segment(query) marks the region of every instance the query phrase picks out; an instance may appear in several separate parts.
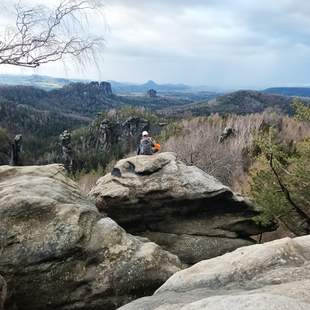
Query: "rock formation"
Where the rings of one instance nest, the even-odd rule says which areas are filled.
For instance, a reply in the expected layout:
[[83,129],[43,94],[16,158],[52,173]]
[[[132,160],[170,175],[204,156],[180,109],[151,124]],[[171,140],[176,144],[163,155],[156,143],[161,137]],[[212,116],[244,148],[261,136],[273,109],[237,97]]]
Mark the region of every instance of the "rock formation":
[[140,138],[141,138],[141,133],[145,130],[149,130],[150,126],[149,121],[139,117],[130,117],[123,120],[115,120],[103,119],[98,126],[98,124],[95,121],[90,128],[90,132],[89,136],[85,142],[87,148],[95,149],[107,152],[111,150],[113,147],[118,146],[124,152],[130,152],[136,149]]
[[149,131],[152,135],[156,135],[161,131],[164,124],[159,123],[157,120],[151,121],[143,117],[143,115],[131,116],[131,111],[117,111],[113,109],[106,113],[99,113],[97,117],[89,126],[72,133],[73,157],[74,166],[76,170],[83,170],[89,171],[93,169],[98,169],[98,166],[105,167],[112,160],[117,160],[129,153],[136,153],[141,137],[142,131]]
[[104,92],[106,96],[112,96],[113,94],[111,84],[108,82],[100,82],[99,85],[99,89],[103,92]]
[[7,291],[7,286],[5,281],[1,276],[0,274],[0,310],[4,309],[3,308],[6,297]]
[[223,131],[220,136],[219,141],[219,143],[222,143],[228,139],[228,138],[233,137],[236,135],[236,130],[235,132],[234,128],[230,127],[225,127]]
[[130,233],[146,237],[162,246],[167,250],[179,256],[182,261],[188,264],[192,264],[205,259],[217,256],[245,245],[249,245],[255,243],[250,237],[273,227],[263,228],[255,223],[254,217],[260,213],[249,203],[212,177],[196,167],[186,165],[177,159],[174,153],[160,153],[152,156],[137,156],[121,160],[115,166],[112,172],[98,180],[97,184],[90,194],[100,211],[107,214]]
[[[50,103],[59,110],[71,111],[78,114],[78,116],[92,116],[97,113],[104,110],[119,106],[121,100],[113,94],[111,84],[107,82],[98,82],[82,83],[71,83],[59,89],[52,90],[46,93],[44,98],[37,103],[42,104]],[[50,106],[46,108],[50,111]]]
[[73,153],[71,139],[71,133],[66,130],[60,135],[60,139],[62,150],[62,161],[66,170],[69,172],[72,172],[73,164]]
[[73,83],[68,85],[63,88],[64,89],[68,91],[79,93],[80,95],[87,96],[92,96],[97,95],[106,96],[108,97],[113,95],[111,85],[109,82],[100,82],[92,81],[94,82],[86,83]]
[[62,166],[57,165],[18,167],[0,166],[0,239],[1,243],[0,272],[7,282],[8,290],[6,309],[10,310],[63,309],[92,309],[111,310],[140,296],[150,294],[182,266],[177,257],[163,250],[155,244],[128,234],[111,219],[102,217],[95,206],[80,194],[76,184],[65,176]]
[[240,248],[231,253],[215,258],[201,262],[185,270],[175,273],[153,296],[137,300],[119,309],[126,310],[194,310],[204,309],[213,310],[306,310],[310,309],[310,235],[293,239],[287,238],[260,245],[256,245]]
[[156,98],[157,96],[157,91],[153,89],[149,89],[147,92],[147,96],[151,98]]
[[10,164],[14,166],[18,166],[22,165],[21,153],[22,151],[22,136],[23,135],[19,134],[15,136],[14,140],[11,145],[11,157]]

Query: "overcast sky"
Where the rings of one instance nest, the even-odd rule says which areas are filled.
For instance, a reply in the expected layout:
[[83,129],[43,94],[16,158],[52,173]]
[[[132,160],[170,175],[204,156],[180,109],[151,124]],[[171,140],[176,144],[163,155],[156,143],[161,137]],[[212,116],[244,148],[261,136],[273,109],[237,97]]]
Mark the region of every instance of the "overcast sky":
[[[195,85],[207,85],[224,88],[260,88],[272,86],[310,86],[309,66],[310,62],[310,0],[160,0],[105,0],[104,17],[92,18],[88,31],[103,34],[106,40],[106,45],[99,63],[99,71],[94,64],[81,69],[67,61],[66,66],[61,63],[43,66],[35,70],[0,66],[0,73],[36,73],[56,76],[106,80],[115,80],[141,83],[151,79],[161,83],[185,83]],[[2,17],[2,23],[11,21]]]

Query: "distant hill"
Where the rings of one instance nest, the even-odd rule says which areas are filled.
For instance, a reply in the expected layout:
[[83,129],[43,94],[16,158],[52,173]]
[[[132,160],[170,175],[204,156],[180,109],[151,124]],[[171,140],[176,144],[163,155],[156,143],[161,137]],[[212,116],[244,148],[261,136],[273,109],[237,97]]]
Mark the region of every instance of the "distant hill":
[[150,79],[149,81],[143,84],[122,83],[114,81],[108,81],[111,83],[113,91],[116,93],[124,94],[133,93],[146,93],[149,89],[153,89],[160,93],[165,95],[169,93],[193,93],[193,94],[201,92],[210,92],[215,93],[214,89],[207,86],[192,86],[184,84],[158,84]]
[[65,85],[61,88],[53,89],[48,91],[44,89],[31,86],[18,85],[0,85],[0,97],[14,103],[29,106],[39,110],[54,111],[64,113],[73,113],[80,116],[95,117],[98,112],[113,108],[119,108],[123,106],[136,106],[145,107],[153,110],[191,103],[197,100],[207,99],[215,97],[213,93],[203,92],[195,94],[189,93],[173,93],[165,95],[159,95],[154,98],[151,98],[145,94],[137,94],[117,95],[112,92],[111,84],[107,82],[97,82],[83,83],[79,82]]
[[57,78],[48,76],[38,75],[16,75],[0,74],[0,84],[4,85],[29,86],[40,88],[46,90],[57,89],[74,82],[82,82],[79,80],[61,78]]
[[[190,113],[197,116],[200,115],[208,115],[212,113],[229,114],[227,113],[240,114],[260,113],[268,109],[287,114],[292,114],[293,110],[292,105],[293,97],[271,94],[249,90],[241,90],[234,92],[219,96],[210,100],[197,102],[187,105],[179,106],[162,110],[162,113],[170,115],[177,115],[179,116],[183,114]],[[304,99],[304,101],[309,103],[310,100]]]
[[[255,113],[270,109],[290,114],[292,113],[291,104],[294,98],[287,96],[277,95],[248,90],[240,91],[218,96],[216,93],[208,92],[189,93],[180,91],[175,93],[167,91],[166,95],[160,94],[153,99],[143,94],[135,94],[117,95],[112,92],[111,84],[107,82],[97,82],[83,83],[79,82],[65,85],[61,88],[56,88],[48,91],[44,89],[31,86],[10,86],[0,85],[0,127],[7,129],[11,139],[16,134],[21,133],[24,138],[24,143],[27,162],[32,163],[48,158],[45,154],[50,154],[56,149],[59,135],[64,129],[72,130],[86,126],[101,112],[127,107],[143,107],[167,116],[180,117],[191,115],[208,115],[212,113],[229,114],[227,113],[242,114]],[[147,82],[146,88],[154,86],[154,82]],[[166,89],[170,88],[166,84]]]
[[38,109],[32,106],[15,103],[9,100],[0,97],[0,127],[5,128],[14,135],[20,133],[24,135],[31,135],[39,137],[42,139],[51,136],[57,135],[65,129],[72,128],[76,128],[87,124],[92,120],[89,118],[83,117],[73,114],[68,114],[61,112]]
[[36,87],[24,85],[0,85],[0,127],[4,128],[8,131],[10,138],[17,134],[22,134],[24,138],[26,157],[28,163],[32,163],[32,159],[37,160],[42,157],[47,150],[54,149],[60,133],[65,129],[72,130],[86,125],[94,119],[98,113],[112,109],[118,109],[126,106],[142,107],[146,107],[154,111],[162,108],[191,103],[192,100],[179,97],[172,97],[158,96],[151,98],[144,95],[123,95],[121,96],[113,94],[111,84],[107,82],[97,82],[83,83],[79,82],[65,85],[61,88],[56,88],[48,91],[44,89]]
[[[110,80],[112,81],[107,81],[111,84],[113,92],[116,94],[145,93],[150,89],[154,88],[157,92],[166,93],[184,93],[182,92],[192,93],[203,92],[208,91],[209,92],[214,90],[209,87],[205,86],[191,86],[183,84],[158,84],[151,80],[143,84],[126,83],[114,81]],[[31,86],[39,88],[46,90],[58,89],[63,87],[72,83],[89,83],[91,80],[83,79],[85,80],[74,79],[58,78],[49,76],[41,75],[16,75],[0,74],[0,84],[5,85],[14,85]]]
[[[22,104],[0,97],[0,128],[5,128],[11,140],[16,134],[22,134],[23,138],[23,148],[24,152],[23,157],[26,164],[34,164],[53,144],[52,149],[56,149],[58,137],[61,132],[66,129],[73,129],[85,126],[90,122],[90,119],[73,114],[67,114],[60,111],[54,111],[35,108],[34,106]],[[0,153],[3,146],[0,144]],[[2,164],[7,164],[8,162],[2,162]]]
[[50,91],[30,86],[0,86],[0,128],[6,128],[11,139],[17,134],[22,134],[24,143],[24,158],[26,163],[31,164],[37,162],[41,158],[45,158],[44,153],[48,151],[57,149],[57,143],[59,135],[65,129],[72,130],[89,124],[98,112],[114,107],[118,107],[122,104],[117,97],[112,94],[111,85],[105,82],[100,83],[96,82],[86,84],[80,83],[70,84],[58,89]]
[[21,104],[32,107],[37,109],[65,113],[77,113],[81,116],[95,116],[97,112],[110,108],[116,107],[121,104],[120,99],[113,95],[110,84],[106,82],[92,82],[87,84],[83,83],[72,83],[61,88],[48,91],[36,87],[28,86],[0,86],[0,97],[10,101],[16,104]]
[[158,84],[151,80],[143,84],[138,84],[122,83],[114,81],[109,81],[111,84],[114,91],[113,92],[126,94],[127,93],[146,93],[149,89],[154,89],[158,92],[189,92],[191,91],[191,87],[187,85],[181,84]]
[[274,88],[270,88],[263,90],[264,93],[275,94],[283,95],[288,96],[306,97],[310,97],[310,87],[278,87]]
[[264,93],[256,91],[248,90],[241,90],[221,96],[209,101],[208,106],[210,112],[243,114],[254,113],[262,112],[268,108],[278,111],[290,114],[292,113],[292,109],[291,105],[293,99],[290,97],[278,95]]

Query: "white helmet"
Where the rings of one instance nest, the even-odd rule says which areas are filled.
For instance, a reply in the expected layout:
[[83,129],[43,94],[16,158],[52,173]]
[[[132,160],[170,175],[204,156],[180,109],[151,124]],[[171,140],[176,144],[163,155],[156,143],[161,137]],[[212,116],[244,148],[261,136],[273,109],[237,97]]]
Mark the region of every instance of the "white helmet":
[[148,136],[150,134],[146,131],[143,131],[142,134],[142,136]]

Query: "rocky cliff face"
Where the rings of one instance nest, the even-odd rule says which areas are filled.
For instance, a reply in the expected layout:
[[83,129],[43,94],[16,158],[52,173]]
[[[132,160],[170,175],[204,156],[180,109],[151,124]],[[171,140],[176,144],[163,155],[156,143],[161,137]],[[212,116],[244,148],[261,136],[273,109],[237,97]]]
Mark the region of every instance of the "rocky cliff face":
[[201,309],[216,310],[298,310],[310,310],[310,236],[293,239],[287,238],[260,245],[245,247],[219,257],[201,262],[185,270],[176,273],[151,297],[141,299],[121,308],[123,310],[158,310],[162,309],[169,310],[197,310]]
[[[140,296],[151,293],[173,274],[180,269],[181,265],[177,257],[163,250],[155,244],[128,234],[112,220],[99,214],[95,206],[81,195],[75,183],[64,176],[62,167],[57,164],[47,166],[15,167],[0,166],[0,274],[7,280],[8,290],[6,305],[7,310],[64,309],[103,309],[111,310]],[[3,298],[3,281],[0,277],[0,305]]]
[[73,83],[63,87],[63,91],[65,92],[69,92],[73,94],[77,94],[82,97],[82,96],[87,97],[92,97],[96,95],[98,95],[106,97],[112,96],[112,91],[111,84],[108,82],[91,82],[89,83]]
[[87,148],[93,148],[97,149],[101,151],[110,151],[113,146],[119,145],[121,149],[125,152],[129,152],[135,150],[138,144],[141,137],[141,133],[145,130],[149,130],[150,124],[148,120],[138,117],[129,117],[124,120],[114,120],[104,119],[100,121],[99,126],[95,121],[90,128],[90,132],[89,137],[86,141]]
[[118,162],[111,173],[98,180],[96,187],[89,194],[95,202],[100,211],[107,214],[130,233],[146,237],[162,246],[169,251],[179,256],[183,262],[190,264],[228,252],[245,245],[250,245],[255,242],[249,237],[274,228],[272,227],[263,228],[256,224],[254,217],[260,213],[251,204],[212,177],[196,167],[186,165],[177,159],[174,153],[161,153],[151,156],[137,156],[125,159]]

